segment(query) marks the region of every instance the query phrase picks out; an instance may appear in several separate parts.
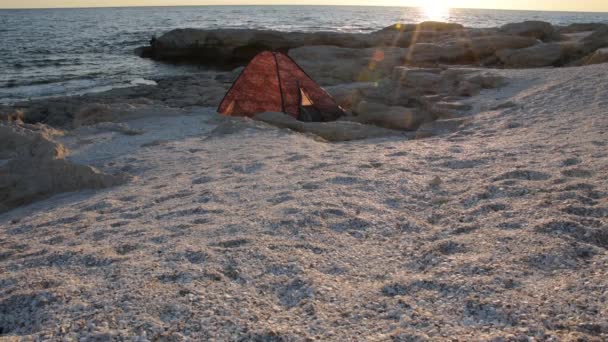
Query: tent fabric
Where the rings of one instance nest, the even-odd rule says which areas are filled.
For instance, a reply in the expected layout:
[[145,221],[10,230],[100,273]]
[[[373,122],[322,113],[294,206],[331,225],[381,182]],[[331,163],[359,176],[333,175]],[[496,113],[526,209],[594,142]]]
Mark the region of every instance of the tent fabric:
[[315,121],[333,121],[344,114],[343,110],[336,104],[335,100],[314,81],[287,55],[277,52],[266,51],[259,54],[250,62],[233,84],[218,107],[218,113],[230,116],[247,116],[251,117],[257,113],[273,111],[274,112],[283,112],[301,120],[311,120],[311,115],[302,115],[302,112],[317,112],[321,115],[314,115]]

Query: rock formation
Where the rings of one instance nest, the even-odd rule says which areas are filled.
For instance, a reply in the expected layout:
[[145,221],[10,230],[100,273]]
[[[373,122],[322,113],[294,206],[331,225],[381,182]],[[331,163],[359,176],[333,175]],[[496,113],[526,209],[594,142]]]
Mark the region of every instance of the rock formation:
[[[395,24],[370,34],[323,32],[286,32],[246,29],[180,29],[171,31],[152,41],[151,45],[136,50],[141,56],[169,62],[187,62],[231,68],[245,64],[258,53],[264,50],[287,51],[299,63],[307,64],[307,60],[315,60],[311,65],[319,69],[331,70],[337,66],[335,75],[328,79],[328,84],[333,84],[346,78],[362,80],[378,79],[393,66],[407,65],[426,66],[435,66],[439,64],[462,64],[505,67],[537,67],[566,65],[608,45],[608,26],[601,24],[579,24],[561,28],[539,20],[508,24],[498,28],[467,28],[455,23],[425,22],[418,24]],[[580,34],[586,31],[594,31],[578,44],[566,44],[573,34]],[[525,56],[530,56],[530,63],[525,62]]]
[[549,41],[560,40],[559,34],[555,28],[549,23],[540,21],[527,21],[519,23],[511,23],[504,25],[499,30],[507,34],[516,35],[538,39],[544,41]]
[[183,114],[183,108],[198,106],[217,106],[232,82],[233,78],[221,79],[214,79],[214,73],[202,73],[189,76],[175,77],[159,80],[156,86],[143,85],[127,88],[117,88],[103,93],[89,94],[78,96],[44,99],[18,103],[4,109],[0,108],[0,120],[7,120],[14,116],[20,118],[27,124],[43,123],[55,127],[59,127],[67,129],[104,122],[115,122],[149,116],[158,116],[179,115]]
[[604,48],[596,51],[592,54],[586,58],[584,59],[583,64],[587,65],[604,63],[608,63],[608,48]]
[[407,133],[354,122],[344,121],[322,122],[301,122],[290,116],[283,113],[267,112],[258,114],[254,118],[254,119],[282,128],[287,128],[297,132],[312,134],[320,137],[325,140],[333,142],[356,140],[394,136],[413,137],[413,135]]
[[43,125],[30,125],[19,123],[0,123],[0,213],[19,206],[63,192],[103,188],[124,183],[128,178],[123,175],[116,176],[103,173],[89,166],[75,164],[65,159],[68,150],[52,140],[52,135],[58,132]]

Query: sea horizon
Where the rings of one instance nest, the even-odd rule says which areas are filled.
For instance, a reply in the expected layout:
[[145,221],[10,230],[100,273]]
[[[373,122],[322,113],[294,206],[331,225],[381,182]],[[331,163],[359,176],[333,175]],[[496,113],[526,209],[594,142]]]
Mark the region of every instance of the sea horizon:
[[39,98],[82,94],[135,85],[154,79],[190,74],[198,71],[198,67],[166,64],[140,58],[134,54],[134,49],[148,44],[149,40],[177,28],[221,29],[232,28],[303,32],[325,31],[351,33],[369,33],[397,23],[416,23],[429,20],[459,23],[467,27],[480,28],[498,27],[508,23],[535,20],[545,21],[557,26],[585,22],[608,23],[608,12],[581,12],[474,9],[451,8],[448,12],[431,15],[416,7],[380,6],[286,5],[218,5],[99,7],[0,9],[0,32],[4,36],[0,43],[0,66],[5,72],[0,75],[0,103],[10,103]]
[[[417,6],[390,6],[381,4],[377,5],[351,5],[329,4],[221,4],[205,4],[201,5],[152,5],[130,6],[95,6],[73,7],[44,7],[6,8],[0,7],[0,11],[9,10],[60,10],[73,9],[77,10],[88,9],[129,9],[152,8],[188,8],[211,7],[347,7],[358,7],[363,8],[368,7],[379,8],[398,8],[417,9]],[[569,10],[524,9],[492,8],[459,7],[449,7],[448,10],[478,10],[499,11],[522,12],[536,12],[559,13],[588,13],[592,14],[603,13],[608,13],[608,11],[591,11]]]

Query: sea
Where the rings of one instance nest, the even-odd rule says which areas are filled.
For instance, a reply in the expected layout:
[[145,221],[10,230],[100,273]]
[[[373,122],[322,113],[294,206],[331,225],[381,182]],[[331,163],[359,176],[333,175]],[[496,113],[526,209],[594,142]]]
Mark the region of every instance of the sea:
[[461,9],[430,13],[419,8],[395,7],[303,6],[189,6],[185,7],[155,7],[0,10],[0,103],[5,104],[36,98],[81,94],[148,83],[163,77],[200,72],[200,67],[184,65],[173,65],[140,58],[133,53],[135,48],[146,45],[152,37],[176,28],[247,28],[289,31],[306,31],[371,32],[398,22],[415,23],[427,20],[436,20],[460,23],[469,27],[496,27],[507,23],[528,20],[542,20],[558,25],[565,25],[578,22],[608,22],[608,13],[559,12]]

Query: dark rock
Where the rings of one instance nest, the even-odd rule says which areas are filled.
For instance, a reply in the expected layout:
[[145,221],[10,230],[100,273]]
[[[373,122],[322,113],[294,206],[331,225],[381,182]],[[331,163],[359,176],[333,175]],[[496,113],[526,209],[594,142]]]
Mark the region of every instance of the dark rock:
[[428,137],[441,135],[448,134],[454,132],[458,130],[462,127],[470,123],[470,119],[455,118],[457,119],[439,120],[422,124],[416,132],[416,138],[419,139]]
[[582,39],[582,43],[584,44],[586,51],[591,52],[604,47],[608,47],[608,25],[606,25],[601,27],[596,30],[590,35]]
[[599,64],[604,63],[608,63],[608,48],[604,48],[596,51],[583,59],[583,64],[586,65]]
[[511,23],[504,25],[499,30],[507,34],[516,35],[534,38],[539,39],[545,41],[550,41],[559,40],[559,35],[555,29],[550,23],[539,21],[527,21],[519,23]]
[[564,34],[569,33],[577,33],[581,32],[594,31],[604,27],[608,26],[608,25],[600,23],[575,23],[567,26],[565,26],[557,28],[559,32]]
[[301,122],[290,116],[283,113],[266,112],[255,115],[254,119],[260,121],[282,128],[287,128],[298,132],[314,134],[328,141],[334,142],[356,140],[394,136],[406,136],[406,133],[364,124],[342,120],[329,122]]
[[42,125],[8,124],[9,125],[0,124],[0,159],[6,159],[6,163],[0,165],[0,212],[36,201],[58,193],[88,189],[98,189],[118,185],[126,182],[128,178],[124,176],[115,176],[103,173],[89,166],[75,164],[65,159],[67,151],[62,145],[51,140],[53,132]]
[[584,56],[586,50],[581,44],[568,42],[562,43],[548,43],[532,46],[528,48],[515,50],[505,50],[497,53],[498,57],[505,67],[512,68],[529,68],[551,66],[559,66],[564,65],[571,61],[578,59]]
[[168,32],[152,42],[149,49],[137,50],[154,59],[175,62],[194,62],[198,64],[206,64],[232,68],[247,62],[260,52],[267,50],[286,51],[293,48],[310,45],[329,45],[353,48],[362,48],[374,46],[370,35],[328,32],[303,33],[299,32],[284,32],[265,30],[237,29],[217,29],[213,30],[195,29],[177,29]]
[[416,130],[422,123],[431,121],[435,119],[433,115],[420,109],[395,106],[387,106],[383,104],[361,101],[354,112],[358,115],[351,120],[366,124],[370,124],[391,129],[402,130]]
[[427,21],[417,24],[407,24],[397,23],[382,29],[376,32],[403,32],[426,31],[446,31],[463,30],[464,26],[460,24],[454,23],[450,23],[431,21]]

